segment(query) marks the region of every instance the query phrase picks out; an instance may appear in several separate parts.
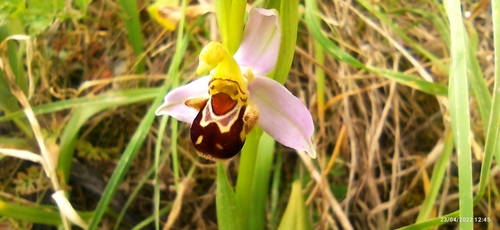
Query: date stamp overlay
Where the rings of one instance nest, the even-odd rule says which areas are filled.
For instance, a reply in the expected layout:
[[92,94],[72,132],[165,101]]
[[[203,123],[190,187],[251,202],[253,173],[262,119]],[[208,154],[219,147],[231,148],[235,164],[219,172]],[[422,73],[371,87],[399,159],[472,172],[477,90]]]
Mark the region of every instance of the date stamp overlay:
[[490,221],[490,217],[481,217],[477,216],[479,217],[440,217],[440,222],[449,223],[457,223],[466,222],[483,223],[489,223]]

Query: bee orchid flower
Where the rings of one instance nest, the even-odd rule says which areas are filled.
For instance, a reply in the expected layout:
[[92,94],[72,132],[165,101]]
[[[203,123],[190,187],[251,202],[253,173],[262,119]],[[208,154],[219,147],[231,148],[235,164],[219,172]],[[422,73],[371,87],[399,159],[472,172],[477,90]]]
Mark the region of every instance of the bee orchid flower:
[[310,112],[297,97],[292,94],[281,84],[265,76],[275,68],[279,50],[281,33],[279,17],[276,10],[259,9],[253,8],[250,13],[239,48],[233,57],[219,42],[211,42],[203,48],[199,56],[200,62],[197,70],[198,74],[209,72],[210,74],[173,90],[166,95],[163,103],[156,111],[156,115],[169,115],[183,122],[191,123],[190,134],[192,142],[199,155],[210,160],[223,160],[231,158],[242,149],[247,135],[252,129],[256,125],[280,143],[288,147],[306,151],[313,159],[317,156],[311,140],[314,130],[314,126]]

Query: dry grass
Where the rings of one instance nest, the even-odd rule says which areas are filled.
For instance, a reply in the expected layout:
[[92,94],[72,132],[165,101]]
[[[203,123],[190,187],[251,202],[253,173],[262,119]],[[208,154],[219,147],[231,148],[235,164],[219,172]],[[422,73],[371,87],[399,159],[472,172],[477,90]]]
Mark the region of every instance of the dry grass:
[[[356,229],[380,229],[397,228],[414,223],[421,204],[427,193],[434,163],[442,150],[447,116],[443,114],[444,105],[434,96],[419,92],[376,75],[354,68],[327,55],[323,67],[314,60],[314,40],[302,22],[300,27],[295,59],[286,86],[307,104],[318,127],[314,139],[318,153],[317,163],[302,158],[307,166],[300,175],[313,178],[304,191],[316,229],[342,229],[341,221],[348,221]],[[132,75],[133,58],[115,2],[98,0],[90,3],[88,15],[80,21],[58,22],[36,39],[35,62],[36,75],[40,77],[31,105],[38,105],[78,97],[92,97],[101,93],[118,89],[156,86],[160,84],[174,54],[176,32],[164,32],[160,26],[149,18],[142,4],[141,18],[146,50],[147,76]],[[438,83],[447,84],[447,74],[403,43],[392,31],[354,2],[329,1],[319,5],[324,15],[324,28],[340,47],[367,65],[415,74],[425,69]],[[149,105],[142,103],[107,110],[88,120],[80,132],[79,145],[99,148],[112,159],[99,161],[89,160],[81,155],[75,158],[70,185],[72,202],[77,210],[93,210],[119,157]],[[197,165],[192,180],[183,180],[183,194],[175,194],[170,158],[161,164],[162,206],[182,196],[172,223],[172,229],[216,229],[215,196],[215,164],[195,158],[195,152],[189,141],[186,124],[180,124],[179,145],[181,178],[185,178],[191,164]],[[402,3],[395,1],[378,1],[373,3],[389,12],[386,16],[416,42],[441,59],[441,64],[448,66],[448,51],[445,43],[432,23],[416,14],[395,10],[418,9],[438,14],[434,4],[421,1]],[[47,188],[17,192],[15,178],[34,166],[14,158],[5,158],[0,161],[0,197],[5,200],[32,204],[51,201],[46,198]],[[493,73],[491,26],[490,9],[472,4],[465,4],[467,10],[474,12],[469,22],[473,23],[478,34],[478,57],[487,80],[492,79]],[[155,124],[112,204],[114,210],[119,212],[127,197],[152,165],[157,131]],[[456,157],[449,165],[444,184],[432,215],[438,216],[458,209]],[[127,212],[123,229],[136,224],[152,214],[153,183],[149,181],[140,192]],[[284,210],[296,167],[301,167],[301,158],[291,149],[281,148],[283,152],[283,165],[273,170],[282,170],[279,205]],[[66,111],[37,116],[41,126],[52,138],[59,135],[71,113]],[[324,124],[320,124],[318,116],[315,74],[315,68],[323,68],[326,74],[326,100]],[[490,216],[493,226],[498,226],[500,205],[499,201],[486,199],[475,208],[476,216]],[[187,81],[196,77],[197,47],[190,46],[184,58],[181,71],[183,80]],[[0,134],[13,137],[22,135],[12,122],[0,123]],[[484,143],[477,112],[474,108],[473,132],[476,143]],[[477,144],[474,169],[474,182],[478,180],[482,144]],[[234,183],[239,160],[238,156],[229,163]],[[0,225],[26,227],[30,224],[4,220]],[[203,45],[209,40],[198,30],[194,36]],[[208,29],[213,31],[215,17],[209,16],[206,23]],[[103,227],[113,225],[114,218],[104,218]],[[170,134],[163,137],[167,147],[170,142]],[[11,148],[23,148],[24,144],[12,144]],[[95,85],[82,87],[87,81],[93,81]],[[485,229],[486,225],[477,224],[477,229]],[[167,223],[167,214],[161,218]]]

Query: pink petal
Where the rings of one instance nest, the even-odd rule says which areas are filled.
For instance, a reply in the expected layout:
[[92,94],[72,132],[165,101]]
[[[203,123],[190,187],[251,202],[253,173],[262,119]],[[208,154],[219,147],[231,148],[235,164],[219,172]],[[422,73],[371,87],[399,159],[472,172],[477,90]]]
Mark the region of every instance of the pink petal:
[[253,82],[249,85],[250,97],[250,101],[256,104],[259,110],[259,116],[258,125],[267,133],[283,145],[296,149],[306,151],[312,158],[316,158],[316,152],[311,141],[312,136],[314,132],[314,125],[311,114],[301,101],[287,90],[283,85],[269,78],[257,75]]
[[251,67],[251,70],[256,74],[260,74],[264,75],[274,70],[278,55],[280,43],[281,33],[280,19],[276,10],[270,10],[257,8],[253,8],[250,13],[248,21],[245,28],[242,42],[234,57],[240,66],[245,67]]
[[198,113],[197,110],[184,104],[186,100],[192,98],[205,97],[209,97],[208,90],[208,85],[211,78],[210,76],[204,76],[188,84],[179,87],[169,92],[164,98],[164,102],[155,112],[157,116],[168,115],[173,117],[183,122],[192,123]]

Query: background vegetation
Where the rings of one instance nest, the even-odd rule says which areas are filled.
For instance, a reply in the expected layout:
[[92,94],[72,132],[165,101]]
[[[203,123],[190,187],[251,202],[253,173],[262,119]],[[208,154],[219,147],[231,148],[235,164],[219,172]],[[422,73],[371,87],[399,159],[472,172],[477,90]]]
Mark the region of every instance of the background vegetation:
[[[500,6],[498,2],[486,0],[474,1],[315,1],[299,2],[297,43],[292,68],[285,85],[309,107],[316,125],[314,141],[319,156],[315,161],[275,143],[264,135],[260,140],[260,151],[272,152],[270,171],[263,174],[263,213],[251,213],[247,216],[249,229],[288,227],[323,229],[419,229],[440,225],[453,228],[459,225],[461,229],[495,229],[500,220],[499,169],[495,160],[500,157],[500,150],[497,146],[500,104],[498,83],[500,51],[493,49],[500,46]],[[40,229],[44,226],[70,225],[61,215],[51,196],[54,190],[64,190],[71,204],[86,224],[104,229],[169,229],[216,229],[222,213],[216,206],[216,180],[224,171],[214,163],[198,158],[188,136],[189,125],[155,117],[154,112],[168,90],[195,79],[199,50],[210,41],[219,39],[214,7],[201,0],[189,2],[186,18],[176,17],[181,22],[168,30],[168,21],[153,20],[156,7],[161,7],[163,14],[182,15],[182,5],[154,5],[146,0],[132,4],[124,0],[28,1],[8,0],[0,2],[0,203],[0,229]],[[238,156],[224,164],[230,185],[236,185],[240,160]],[[266,6],[261,0],[253,5]]]

